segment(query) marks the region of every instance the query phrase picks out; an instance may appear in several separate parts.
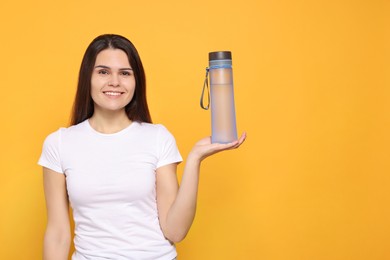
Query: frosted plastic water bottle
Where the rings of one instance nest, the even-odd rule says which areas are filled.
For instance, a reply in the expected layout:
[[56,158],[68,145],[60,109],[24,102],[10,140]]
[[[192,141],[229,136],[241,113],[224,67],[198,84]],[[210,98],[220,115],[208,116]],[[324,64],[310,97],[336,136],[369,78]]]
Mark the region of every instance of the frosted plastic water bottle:
[[208,69],[210,81],[211,108],[212,138],[212,143],[228,143],[237,140],[236,121],[234,98],[234,96],[232,66],[232,56],[230,51],[221,51],[217,52],[209,52],[209,65]]

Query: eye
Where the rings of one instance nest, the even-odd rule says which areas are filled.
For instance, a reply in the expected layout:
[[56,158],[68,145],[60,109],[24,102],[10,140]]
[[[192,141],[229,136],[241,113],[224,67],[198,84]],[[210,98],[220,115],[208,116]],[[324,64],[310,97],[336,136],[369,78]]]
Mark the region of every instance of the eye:
[[100,69],[102,70],[98,70],[98,74],[104,75],[108,75],[109,73],[109,71],[105,69]]
[[131,71],[121,71],[121,75],[126,76],[131,76],[132,75]]

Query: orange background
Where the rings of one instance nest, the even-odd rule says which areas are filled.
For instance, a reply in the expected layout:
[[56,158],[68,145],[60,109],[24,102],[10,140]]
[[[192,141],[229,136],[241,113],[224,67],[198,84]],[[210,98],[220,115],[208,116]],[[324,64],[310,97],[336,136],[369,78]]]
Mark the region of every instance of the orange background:
[[178,244],[179,259],[191,260],[208,259],[260,259],[264,260],[355,259],[390,259],[390,23],[390,1],[334,0],[302,1],[274,0],[216,1],[103,1],[99,0],[61,1],[38,0],[34,1],[7,1],[0,4],[1,39],[0,44],[1,97],[0,216],[0,259],[41,259],[42,239],[46,220],[41,169],[37,164],[44,138],[51,132],[68,124],[80,62],[86,47],[93,38],[102,33],[119,33],[132,40],[140,52],[147,73],[149,105],[155,123],[163,123],[175,136],[184,158],[196,140],[210,134],[210,114],[198,108],[209,50],[231,50],[233,54],[234,77],[238,130],[248,132],[248,139],[241,149],[214,156],[203,163],[197,217],[186,240]]

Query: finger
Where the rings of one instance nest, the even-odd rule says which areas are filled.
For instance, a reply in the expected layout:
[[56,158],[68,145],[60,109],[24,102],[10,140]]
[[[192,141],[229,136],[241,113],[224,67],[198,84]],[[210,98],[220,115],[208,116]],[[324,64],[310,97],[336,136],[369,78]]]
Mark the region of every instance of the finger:
[[238,147],[239,146],[245,141],[246,137],[246,132],[243,132],[243,133],[238,140],[232,141],[234,142],[229,143],[229,145],[231,145],[235,147],[236,146]]
[[243,132],[239,140],[240,145],[242,143],[243,143],[247,136],[247,133],[245,132]]
[[238,139],[233,147],[230,148],[232,149],[237,149],[246,139],[246,132],[243,132],[243,133],[239,139]]
[[236,141],[230,143],[224,144],[223,143],[220,147],[221,150],[228,150],[233,149],[237,146],[239,145],[239,141],[238,140],[234,140]]

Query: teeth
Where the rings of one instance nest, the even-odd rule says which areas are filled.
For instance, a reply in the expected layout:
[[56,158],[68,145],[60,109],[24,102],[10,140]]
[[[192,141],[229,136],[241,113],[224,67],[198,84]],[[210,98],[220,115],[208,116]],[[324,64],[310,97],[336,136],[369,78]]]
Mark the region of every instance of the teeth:
[[117,96],[121,95],[121,93],[119,92],[104,92],[106,95]]

